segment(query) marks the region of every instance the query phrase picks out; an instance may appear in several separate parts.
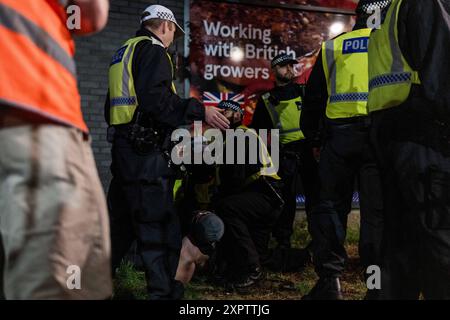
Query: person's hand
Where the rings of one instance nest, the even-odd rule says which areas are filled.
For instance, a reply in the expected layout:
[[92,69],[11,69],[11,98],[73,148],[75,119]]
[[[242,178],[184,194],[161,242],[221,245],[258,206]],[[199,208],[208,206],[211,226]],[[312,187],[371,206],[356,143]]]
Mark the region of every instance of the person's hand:
[[67,2],[70,5],[75,5],[79,7],[82,13],[81,18],[81,24],[79,29],[72,30],[73,33],[79,35],[89,35],[101,31],[106,25],[108,20],[109,10],[110,5],[108,0],[72,0]]
[[205,107],[205,121],[210,125],[215,128],[222,130],[226,130],[230,127],[230,123],[228,119],[223,115],[224,110],[220,109],[216,107]]

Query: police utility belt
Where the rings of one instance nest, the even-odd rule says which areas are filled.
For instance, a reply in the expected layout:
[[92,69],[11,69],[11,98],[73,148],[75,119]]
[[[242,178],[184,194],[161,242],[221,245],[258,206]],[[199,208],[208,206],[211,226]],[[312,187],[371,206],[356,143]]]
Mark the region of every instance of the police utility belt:
[[144,126],[141,123],[142,113],[137,113],[136,120],[128,124],[111,126],[109,127],[107,136],[108,142],[112,143],[116,137],[125,139],[129,142],[136,153],[140,155],[145,155],[155,151],[168,152],[170,147],[169,134],[167,129],[165,130],[161,128],[156,128],[156,126],[151,124],[152,122],[147,120],[150,124]]

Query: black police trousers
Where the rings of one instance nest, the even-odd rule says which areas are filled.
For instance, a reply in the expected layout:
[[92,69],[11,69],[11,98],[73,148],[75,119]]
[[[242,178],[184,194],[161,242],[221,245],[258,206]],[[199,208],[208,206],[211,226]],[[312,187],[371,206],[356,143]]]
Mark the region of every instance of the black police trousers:
[[222,198],[215,207],[216,214],[223,220],[225,227],[225,232],[220,244],[220,257],[224,259],[227,264],[227,268],[229,272],[242,275],[244,273],[249,271],[253,268],[261,266],[261,259],[268,255],[268,248],[270,237],[270,233],[274,224],[281,211],[273,204],[271,197],[259,191],[258,188],[250,188],[239,193]]
[[144,155],[137,154],[125,137],[115,137],[112,149],[112,162],[111,169],[113,177],[108,192],[108,204],[110,215],[113,274],[135,240],[137,244],[137,250],[142,260],[145,271],[149,298],[153,300],[160,299],[179,299],[182,295],[181,284],[174,280],[178,264],[181,247],[181,237],[178,217],[174,209],[173,200],[173,174],[161,152],[157,151]]
[[369,142],[369,130],[367,118],[359,118],[347,123],[340,124],[328,122],[326,141],[322,150],[319,165],[320,189],[320,202],[313,210],[310,216],[310,231],[313,241],[313,260],[316,271],[319,277],[340,277],[343,272],[347,258],[344,242],[346,237],[347,219],[352,207],[352,200],[355,189],[355,179],[358,185],[360,204],[360,228],[359,251],[362,267],[377,264],[379,259],[383,225],[381,185],[379,178],[379,172],[373,152]]
[[283,183],[282,195],[285,202],[285,206],[278,219],[272,231],[272,233],[278,244],[282,246],[285,245],[289,247],[290,243],[290,239],[293,233],[293,227],[296,211],[296,200],[298,188],[298,177],[300,177],[305,197],[305,209],[308,216],[311,209],[318,201],[318,165],[313,155],[312,148],[306,140],[301,141],[292,143],[285,145],[280,155],[280,162],[279,175],[282,179]]
[[[381,267],[381,299],[418,299],[421,293],[425,299],[450,299],[450,126],[448,121],[446,125],[419,111],[415,111],[407,104],[398,107],[373,113],[371,135],[380,164],[384,198],[385,230],[383,241],[383,257]],[[430,108],[425,104],[424,108]]]

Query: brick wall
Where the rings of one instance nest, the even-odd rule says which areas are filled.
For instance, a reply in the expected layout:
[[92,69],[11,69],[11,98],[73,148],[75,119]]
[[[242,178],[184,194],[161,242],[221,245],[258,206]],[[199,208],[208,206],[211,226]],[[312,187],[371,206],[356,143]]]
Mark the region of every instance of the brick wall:
[[[174,12],[179,23],[183,23],[184,7],[184,0],[155,1],[147,0],[110,0],[110,7],[109,20],[105,30],[91,37],[76,38],[77,50],[76,59],[78,71],[79,85],[84,116],[92,136],[92,145],[102,183],[106,191],[110,178],[109,166],[111,161],[110,152],[110,145],[106,140],[106,127],[103,114],[105,97],[107,90],[109,64],[113,54],[126,40],[134,35],[139,26],[139,17],[143,10],[151,4],[160,4],[168,7]],[[184,95],[181,83],[176,83],[179,94]],[[183,40],[178,41],[178,51],[182,54]]]

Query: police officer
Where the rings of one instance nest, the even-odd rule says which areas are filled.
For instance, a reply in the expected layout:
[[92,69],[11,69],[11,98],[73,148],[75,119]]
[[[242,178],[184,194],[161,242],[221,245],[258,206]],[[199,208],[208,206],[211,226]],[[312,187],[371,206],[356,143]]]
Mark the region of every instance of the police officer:
[[320,120],[324,118],[326,134],[319,164],[320,190],[320,202],[314,209],[310,218],[310,231],[314,242],[313,259],[319,280],[305,299],[343,299],[339,279],[343,272],[347,257],[344,245],[348,215],[351,211],[355,179],[357,180],[360,201],[361,223],[359,247],[361,262],[364,267],[377,263],[379,259],[382,234],[382,204],[379,174],[373,151],[369,142],[369,128],[367,108],[368,88],[367,54],[369,38],[372,29],[366,27],[369,14],[365,10],[384,7],[387,2],[373,1],[360,1],[357,8],[357,22],[352,32],[346,33],[324,43],[307,85],[304,110],[301,121],[302,127],[307,137],[317,136]]
[[152,5],[143,12],[141,19],[141,29],[118,50],[112,60],[109,72],[109,93],[105,108],[105,116],[108,123],[113,129],[112,163],[111,168],[113,176],[108,194],[111,223],[112,251],[112,264],[114,272],[133,241],[137,240],[137,247],[143,261],[150,299],[166,299],[181,298],[173,293],[179,285],[174,279],[178,263],[181,241],[178,218],[173,208],[173,195],[174,171],[165,155],[170,153],[168,142],[171,131],[177,127],[188,124],[194,120],[204,120],[213,126],[223,129],[228,128],[228,121],[217,108],[205,108],[195,99],[182,99],[177,95],[172,81],[174,69],[167,49],[173,41],[175,36],[183,34],[182,28],[178,25],[172,12],[161,5]]
[[372,34],[369,49],[369,97],[368,106],[372,120],[371,134],[381,169],[385,207],[386,229],[383,249],[384,255],[381,267],[381,299],[418,299],[421,293],[427,299],[450,299],[450,108],[450,58],[450,0],[393,0],[387,13],[384,24]]
[[270,62],[275,78],[275,88],[261,96],[256,107],[251,127],[255,129],[279,129],[281,146],[279,175],[283,180],[283,197],[285,201],[285,207],[272,231],[280,248],[291,248],[291,236],[293,232],[293,223],[295,219],[298,173],[301,177],[306,201],[306,210],[308,214],[313,204],[317,201],[317,162],[313,155],[312,143],[306,140],[300,126],[300,120],[304,87],[294,82],[294,65],[298,63],[291,55],[279,54]]
[[[244,164],[221,164],[219,173],[220,183],[219,193],[221,197],[215,207],[215,212],[223,221],[225,225],[225,233],[221,243],[219,255],[227,264],[228,281],[236,288],[247,288],[255,284],[262,277],[261,266],[261,261],[267,253],[271,229],[279,215],[283,202],[277,181],[281,179],[276,173],[276,165],[272,161],[267,151],[266,145],[260,138],[255,131],[241,125],[243,113],[239,103],[229,100],[220,102],[219,107],[226,109],[225,115],[229,117],[232,128],[237,129],[255,138],[253,142],[258,144],[259,151],[263,156],[264,160],[252,165],[247,156]],[[249,156],[250,144],[249,139],[245,139],[246,143],[244,150],[236,148],[234,158],[236,162],[236,155],[244,153]],[[224,159],[228,159],[230,150],[226,149]],[[226,144],[231,142],[227,139]]]

